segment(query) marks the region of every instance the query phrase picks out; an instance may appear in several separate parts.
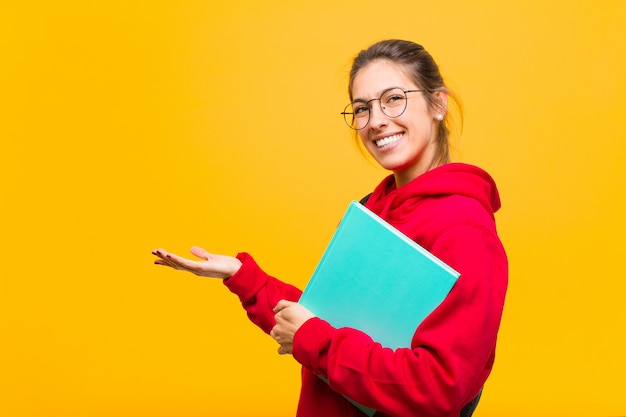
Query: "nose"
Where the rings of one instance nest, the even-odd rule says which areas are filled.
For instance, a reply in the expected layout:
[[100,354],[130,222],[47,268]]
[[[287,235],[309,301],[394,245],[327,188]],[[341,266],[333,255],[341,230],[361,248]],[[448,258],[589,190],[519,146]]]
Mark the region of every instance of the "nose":
[[383,112],[381,107],[382,105],[380,101],[378,101],[378,105],[370,105],[370,117],[369,124],[371,128],[378,129],[382,128],[388,124],[388,116]]

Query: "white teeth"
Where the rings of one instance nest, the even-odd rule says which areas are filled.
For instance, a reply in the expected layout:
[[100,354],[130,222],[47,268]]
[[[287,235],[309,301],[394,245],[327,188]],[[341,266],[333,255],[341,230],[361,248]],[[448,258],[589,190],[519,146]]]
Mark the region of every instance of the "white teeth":
[[398,135],[389,136],[379,140],[375,141],[375,143],[378,148],[385,146],[398,141],[402,136],[401,134],[396,134]]

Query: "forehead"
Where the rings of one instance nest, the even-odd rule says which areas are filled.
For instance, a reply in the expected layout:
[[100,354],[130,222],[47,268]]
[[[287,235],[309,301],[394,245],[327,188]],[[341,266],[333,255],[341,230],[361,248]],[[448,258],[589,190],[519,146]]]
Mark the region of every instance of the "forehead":
[[379,96],[385,90],[392,87],[400,87],[406,89],[412,89],[418,87],[406,73],[402,66],[385,60],[380,60],[372,62],[360,69],[354,78],[352,89],[352,95],[354,100],[361,99],[368,99]]

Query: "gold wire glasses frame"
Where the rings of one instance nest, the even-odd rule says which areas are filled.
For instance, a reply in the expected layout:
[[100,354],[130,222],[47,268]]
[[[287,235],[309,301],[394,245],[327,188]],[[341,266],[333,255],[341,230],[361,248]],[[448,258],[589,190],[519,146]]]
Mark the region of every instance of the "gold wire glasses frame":
[[342,113],[345,122],[351,129],[360,130],[366,127],[369,122],[371,111],[371,107],[370,103],[374,101],[378,101],[382,112],[387,116],[391,118],[396,118],[402,115],[406,109],[407,105],[407,93],[418,92],[423,92],[427,91],[423,89],[409,90],[404,90],[398,87],[394,87],[383,91],[379,98],[374,98],[368,101],[358,100],[348,104]]

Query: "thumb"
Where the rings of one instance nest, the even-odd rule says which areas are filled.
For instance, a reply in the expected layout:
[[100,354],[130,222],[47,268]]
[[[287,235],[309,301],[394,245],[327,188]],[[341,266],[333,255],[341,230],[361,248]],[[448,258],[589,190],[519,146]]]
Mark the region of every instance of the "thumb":
[[204,260],[208,260],[211,254],[204,249],[196,246],[192,246],[190,250],[191,253],[199,258],[203,259]]

